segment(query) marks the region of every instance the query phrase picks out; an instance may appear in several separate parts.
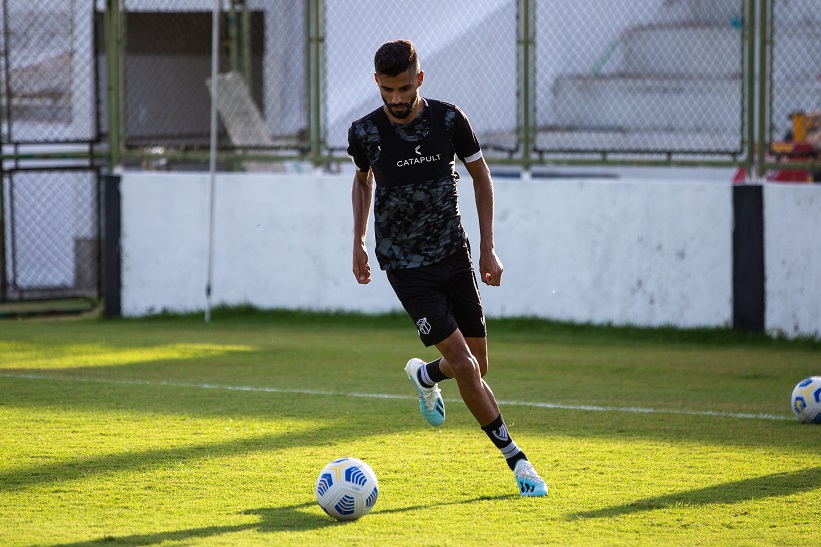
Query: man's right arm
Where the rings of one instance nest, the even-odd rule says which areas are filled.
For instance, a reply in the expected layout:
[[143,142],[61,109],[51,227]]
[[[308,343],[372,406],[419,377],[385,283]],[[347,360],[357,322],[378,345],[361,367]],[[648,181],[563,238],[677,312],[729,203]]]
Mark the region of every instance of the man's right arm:
[[353,255],[353,272],[359,284],[366,284],[371,281],[366,242],[367,227],[373,198],[374,178],[371,170],[364,172],[357,170],[354,176],[352,191],[353,222],[354,226]]

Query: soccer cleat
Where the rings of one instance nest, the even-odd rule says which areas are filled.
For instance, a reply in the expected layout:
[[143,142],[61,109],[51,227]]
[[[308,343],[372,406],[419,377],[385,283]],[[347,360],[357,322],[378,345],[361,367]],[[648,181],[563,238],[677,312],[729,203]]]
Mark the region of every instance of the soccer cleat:
[[419,358],[411,358],[406,365],[405,370],[409,378],[417,388],[419,399],[420,412],[430,425],[436,427],[442,424],[445,418],[445,411],[444,404],[438,384],[434,384],[433,388],[427,388],[421,385],[418,379],[418,369],[426,364]]
[[546,484],[537,473],[533,465],[527,460],[522,459],[517,462],[514,469],[514,476],[521,496],[534,497],[546,496],[548,493],[548,488]]

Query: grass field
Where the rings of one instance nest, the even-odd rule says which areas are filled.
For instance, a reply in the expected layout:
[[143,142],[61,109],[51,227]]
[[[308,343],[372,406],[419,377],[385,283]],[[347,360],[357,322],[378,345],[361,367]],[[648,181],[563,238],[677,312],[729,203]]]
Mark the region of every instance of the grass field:
[[[444,426],[434,430],[419,417],[415,391],[402,370],[409,356],[432,358],[404,317],[217,310],[210,325],[199,316],[107,321],[85,317],[0,322],[0,545],[511,545],[809,545],[817,541],[821,486],[821,427],[798,423],[789,409],[790,390],[803,377],[821,374],[821,343],[809,341],[783,341],[725,331],[639,330],[562,325],[530,320],[490,321],[491,370],[486,378],[500,402],[511,433],[550,485],[548,498],[520,499],[504,461],[466,411],[453,382],[442,383],[448,414]],[[380,496],[374,511],[358,522],[336,523],[316,505],[313,491],[318,471],[331,459],[348,455],[366,460],[379,476]]]

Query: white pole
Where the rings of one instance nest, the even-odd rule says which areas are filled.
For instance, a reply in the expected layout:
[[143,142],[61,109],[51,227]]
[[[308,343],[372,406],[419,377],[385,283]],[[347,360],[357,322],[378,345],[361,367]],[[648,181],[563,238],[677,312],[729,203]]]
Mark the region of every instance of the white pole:
[[219,26],[220,0],[214,0],[212,20],[212,55],[211,78],[210,139],[209,170],[209,194],[208,241],[206,297],[205,322],[210,322],[211,310],[211,293],[213,266],[214,215],[217,136],[217,99],[218,87],[217,83],[219,62]]

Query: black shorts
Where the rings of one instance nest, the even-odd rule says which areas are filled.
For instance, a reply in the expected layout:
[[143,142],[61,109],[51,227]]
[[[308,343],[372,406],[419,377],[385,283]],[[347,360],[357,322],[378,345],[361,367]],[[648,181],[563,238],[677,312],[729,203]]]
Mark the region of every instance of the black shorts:
[[465,337],[486,337],[485,319],[469,250],[464,248],[440,262],[432,265],[386,271],[389,282],[405,309],[416,325],[419,336],[426,346],[432,346],[444,340],[459,329]]

